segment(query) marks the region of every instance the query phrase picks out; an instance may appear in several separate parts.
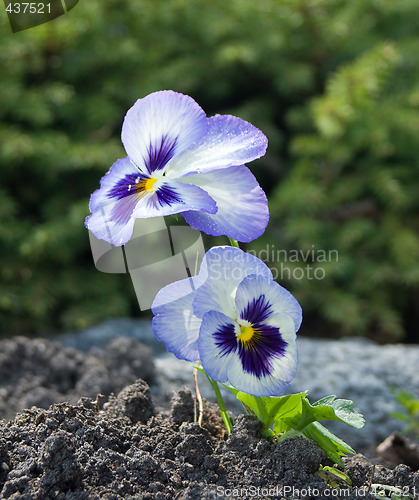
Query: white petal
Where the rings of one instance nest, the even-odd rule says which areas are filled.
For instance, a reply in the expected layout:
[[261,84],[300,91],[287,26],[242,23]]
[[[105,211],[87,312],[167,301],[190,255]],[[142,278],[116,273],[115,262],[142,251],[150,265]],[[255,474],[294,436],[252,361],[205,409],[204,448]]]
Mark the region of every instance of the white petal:
[[234,346],[235,342],[233,330],[235,326],[233,321],[227,316],[219,312],[211,311],[204,315],[199,334],[198,345],[202,366],[209,376],[215,380],[222,383],[229,382],[232,386],[241,391],[258,396],[279,396],[289,385],[296,373],[298,361],[295,340],[294,326],[292,318],[286,315],[274,315],[271,320],[272,325],[280,328],[282,338],[287,338],[287,346],[281,356],[269,358],[269,362],[272,369],[269,375],[259,377],[244,370],[242,361],[239,353],[239,349]]
[[[233,321],[227,316],[219,312],[213,311],[209,311],[203,318],[200,330],[198,344],[200,355],[201,364],[208,375],[215,380],[222,383],[227,382],[228,378],[228,367],[234,356],[234,351],[230,352],[217,345],[217,341],[216,332],[221,329],[226,328],[234,331],[235,326]],[[234,333],[231,334],[234,338]]]
[[292,318],[285,314],[278,314],[270,317],[264,324],[279,328],[281,338],[287,342],[285,350],[281,356],[268,358],[272,369],[271,373],[260,377],[245,371],[239,355],[235,354],[230,361],[227,374],[228,380],[234,387],[244,392],[257,396],[279,396],[285,391],[297,373],[298,359],[295,339],[294,324]]
[[251,161],[264,155],[267,147],[267,139],[261,131],[249,123],[237,117],[229,115],[216,115],[208,119],[209,128],[207,134],[191,147],[173,159],[167,170],[168,175],[177,178],[194,172],[202,173],[235,165],[240,165]]
[[182,280],[170,284],[159,291],[152,305],[152,311],[155,316],[152,322],[153,330],[158,340],[164,343],[168,351],[173,353],[180,359],[184,359],[188,361],[195,361],[199,359],[198,344],[198,338],[201,320],[193,314],[192,303],[193,298],[196,288],[200,283],[199,276]]
[[101,180],[101,187],[92,194],[89,205],[92,215],[87,217],[85,225],[98,239],[102,239],[116,246],[124,245],[131,237],[135,220],[133,213],[138,202],[139,198],[134,189],[131,190],[131,185],[135,187],[136,179],[143,176],[135,166],[130,162],[128,158],[124,158],[116,161],[107,173]]
[[268,202],[265,194],[248,168],[244,166],[237,166],[226,169],[216,170],[208,173],[180,178],[183,182],[199,186],[207,192],[217,203],[218,211],[214,214],[207,214],[200,212],[181,212],[185,219],[192,228],[197,229],[214,236],[225,235],[233,239],[244,242],[250,242],[262,235],[267,225],[269,218]]
[[273,374],[260,378],[256,377],[255,375],[244,372],[241,363],[240,359],[237,354],[231,359],[228,369],[228,380],[233,387],[243,392],[257,396],[269,397],[272,396],[280,396],[289,386],[296,374],[298,362],[296,354],[296,344],[290,346],[283,358],[279,359],[273,358],[271,362],[274,368]]
[[178,213],[182,211],[187,207],[192,211],[198,210],[213,213],[217,212],[217,207],[215,201],[202,189],[196,186],[187,184],[174,180],[168,179],[164,177],[155,183],[155,191],[142,198],[136,205],[133,215],[134,217],[143,218],[159,216],[164,216]]
[[205,113],[191,97],[171,91],[156,92],[136,101],[133,107],[127,112],[122,129],[122,141],[129,157],[143,173],[150,173],[156,170],[163,170],[171,159],[182,152],[207,133],[208,125]]
[[[291,316],[294,322],[294,332],[299,330],[302,320],[302,310],[300,305],[291,293],[283,287],[274,281],[268,281],[256,275],[249,275],[238,285],[235,301],[237,314],[241,315],[246,308],[255,310],[249,312],[257,315],[257,310],[262,296],[265,303],[269,304],[269,316],[273,314],[285,314]],[[244,318],[251,322],[251,318]]]
[[197,291],[193,303],[194,311],[195,315],[202,318],[205,313],[212,310],[221,312],[234,319],[236,315],[235,294],[238,285],[245,277],[251,274],[255,274],[263,276],[266,280],[272,280],[272,274],[268,267],[260,260],[256,257],[237,248],[226,246],[212,247],[204,257],[199,274],[205,273],[206,277],[205,281]]

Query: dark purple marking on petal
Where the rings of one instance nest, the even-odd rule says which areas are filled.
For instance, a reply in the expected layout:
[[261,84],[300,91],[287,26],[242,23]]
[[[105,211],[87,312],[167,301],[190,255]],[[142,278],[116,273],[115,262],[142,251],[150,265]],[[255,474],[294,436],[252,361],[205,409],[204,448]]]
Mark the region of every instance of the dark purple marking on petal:
[[162,185],[156,192],[157,197],[159,202],[161,206],[167,205],[171,205],[174,203],[184,203],[183,201],[175,189],[168,186],[167,186]]
[[145,190],[145,184],[148,178],[139,172],[138,174],[128,174],[118,181],[116,185],[109,191],[108,196],[110,198],[116,198],[119,200],[123,198],[137,194]]
[[278,358],[284,356],[287,344],[282,338],[280,334],[279,328],[258,323],[257,328],[254,324],[255,331],[251,339],[245,342],[238,340],[238,352],[244,371],[252,374],[259,378],[266,376],[271,374],[273,369],[271,361],[274,358]]
[[177,136],[173,139],[168,137],[167,135],[162,136],[160,144],[151,144],[148,150],[148,157],[145,161],[146,168],[150,174],[155,171],[163,169],[164,167],[174,155],[175,148],[177,141]]
[[166,205],[170,206],[176,203],[184,203],[182,199],[179,195],[176,190],[171,187],[163,185],[157,189],[153,195],[148,200],[148,204],[158,208],[159,204],[161,208]]
[[147,181],[152,178],[139,172],[136,174],[127,174],[114,185],[109,191],[107,195],[109,199],[115,199],[117,200],[111,214],[111,218],[120,224],[124,224],[128,222],[137,203],[143,196],[148,195],[147,203],[156,208],[167,206],[171,206],[176,203],[184,203],[182,199],[176,190],[170,186],[164,185],[155,190],[147,187]]
[[221,350],[220,355],[223,356],[229,354],[237,350],[237,340],[235,332],[235,326],[229,322],[229,324],[221,325],[218,330],[213,334],[216,340],[215,344]]
[[272,312],[272,306],[266,298],[264,294],[262,294],[256,299],[254,299],[250,302],[247,305],[242,312],[241,318],[246,320],[256,327],[258,323],[265,321]]
[[111,212],[111,219],[115,221],[118,224],[126,224],[131,217],[137,203],[142,196],[147,193],[146,184],[149,177],[138,172],[138,174],[128,174],[118,181],[116,185],[108,192],[108,198],[117,200]]
[[243,369],[247,373],[254,374],[258,379],[271,374],[273,370],[272,359],[284,356],[288,344],[283,339],[280,333],[279,328],[264,324],[259,323],[251,339],[244,342],[236,338],[235,325],[228,323],[220,326],[216,332],[214,332],[215,342],[220,351],[220,356],[224,356],[236,352],[238,353]]

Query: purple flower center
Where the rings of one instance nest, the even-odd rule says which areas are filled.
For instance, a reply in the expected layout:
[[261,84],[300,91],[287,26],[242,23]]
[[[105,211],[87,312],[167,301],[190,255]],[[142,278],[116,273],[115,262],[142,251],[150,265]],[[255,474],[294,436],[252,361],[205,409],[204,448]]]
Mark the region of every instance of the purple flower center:
[[139,172],[138,174],[130,174],[126,175],[116,183],[114,187],[109,191],[108,196],[110,198],[116,198],[119,200],[128,196],[131,196],[135,194],[140,194],[146,190],[146,183],[150,179]]
[[240,328],[240,335],[235,334],[237,326],[233,323],[224,324],[214,333],[217,347],[220,349],[220,355],[223,356],[233,352],[238,354],[244,371],[260,378],[271,374],[273,370],[272,359],[284,356],[287,344],[281,336],[279,328],[264,323],[269,316],[272,309],[272,305],[267,300],[264,294],[248,303],[240,316],[250,324]]
[[111,199],[115,197],[118,201],[113,208],[111,216],[117,223],[122,224],[127,223],[131,216],[134,208],[139,199],[146,195],[150,195],[146,204],[156,207],[170,206],[175,203],[184,203],[176,190],[169,186],[162,184],[156,191],[153,186],[158,181],[155,178],[146,176],[138,172],[138,174],[127,174],[109,191],[107,196]]

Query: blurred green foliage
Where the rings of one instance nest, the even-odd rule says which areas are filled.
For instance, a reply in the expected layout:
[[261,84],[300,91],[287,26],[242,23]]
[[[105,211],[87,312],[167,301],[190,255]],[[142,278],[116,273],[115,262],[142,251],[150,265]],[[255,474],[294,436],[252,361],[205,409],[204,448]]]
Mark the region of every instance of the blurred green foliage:
[[[310,262],[325,269],[325,279],[292,278],[279,280],[296,294],[318,334],[376,334],[388,339],[403,338],[407,326],[418,319],[419,247],[418,217],[419,123],[419,39],[417,35],[418,0],[263,0],[256,2],[249,0],[172,0],[162,3],[141,0],[82,0],[70,13],[48,24],[12,35],[5,14],[0,19],[0,169],[0,256],[1,260],[0,331],[4,333],[40,333],[57,329],[82,328],[110,316],[134,314],[138,307],[129,276],[101,274],[93,266],[87,232],[83,225],[91,192],[99,186],[99,180],[117,158],[125,156],[119,136],[124,115],[135,100],[153,91],[170,88],[193,96],[208,113],[232,113],[248,120],[263,130],[270,140],[268,155],[251,166],[270,198],[271,222],[265,235],[249,247],[260,251],[267,245],[286,250],[337,249],[338,261]],[[301,262],[285,263],[290,266],[301,266]]]
[[400,390],[392,389],[392,393],[402,408],[403,411],[393,412],[390,414],[405,423],[405,427],[403,433],[407,435],[412,435],[414,438],[419,439],[419,399],[416,399],[414,395],[404,390]]

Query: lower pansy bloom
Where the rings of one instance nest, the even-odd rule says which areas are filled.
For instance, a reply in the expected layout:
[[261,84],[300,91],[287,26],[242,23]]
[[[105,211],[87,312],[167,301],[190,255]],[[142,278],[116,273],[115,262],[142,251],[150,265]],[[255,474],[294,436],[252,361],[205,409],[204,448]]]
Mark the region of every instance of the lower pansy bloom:
[[203,368],[210,377],[221,383],[229,383],[239,390],[257,396],[277,396],[286,389],[296,374],[298,360],[296,344],[296,333],[301,325],[302,315],[301,307],[291,293],[275,282],[268,267],[256,257],[232,247],[214,247],[206,253],[199,274],[193,278],[172,283],[158,293],[153,304],[153,329],[158,339],[166,344],[167,349],[181,359],[192,361],[200,360]]
[[269,214],[266,196],[253,175],[244,164],[266,154],[267,140],[263,133],[251,124],[237,117],[226,115],[216,115],[208,118],[198,104],[190,97],[171,91],[159,91],[140,99],[128,110],[122,128],[121,138],[128,156],[116,161],[101,181],[101,187],[92,194],[89,206],[92,214],[86,218],[85,226],[97,237],[117,246],[125,244],[132,236],[135,219],[170,215],[180,212],[192,228],[214,235],[225,235],[238,241],[249,242],[263,234],[269,219]]

